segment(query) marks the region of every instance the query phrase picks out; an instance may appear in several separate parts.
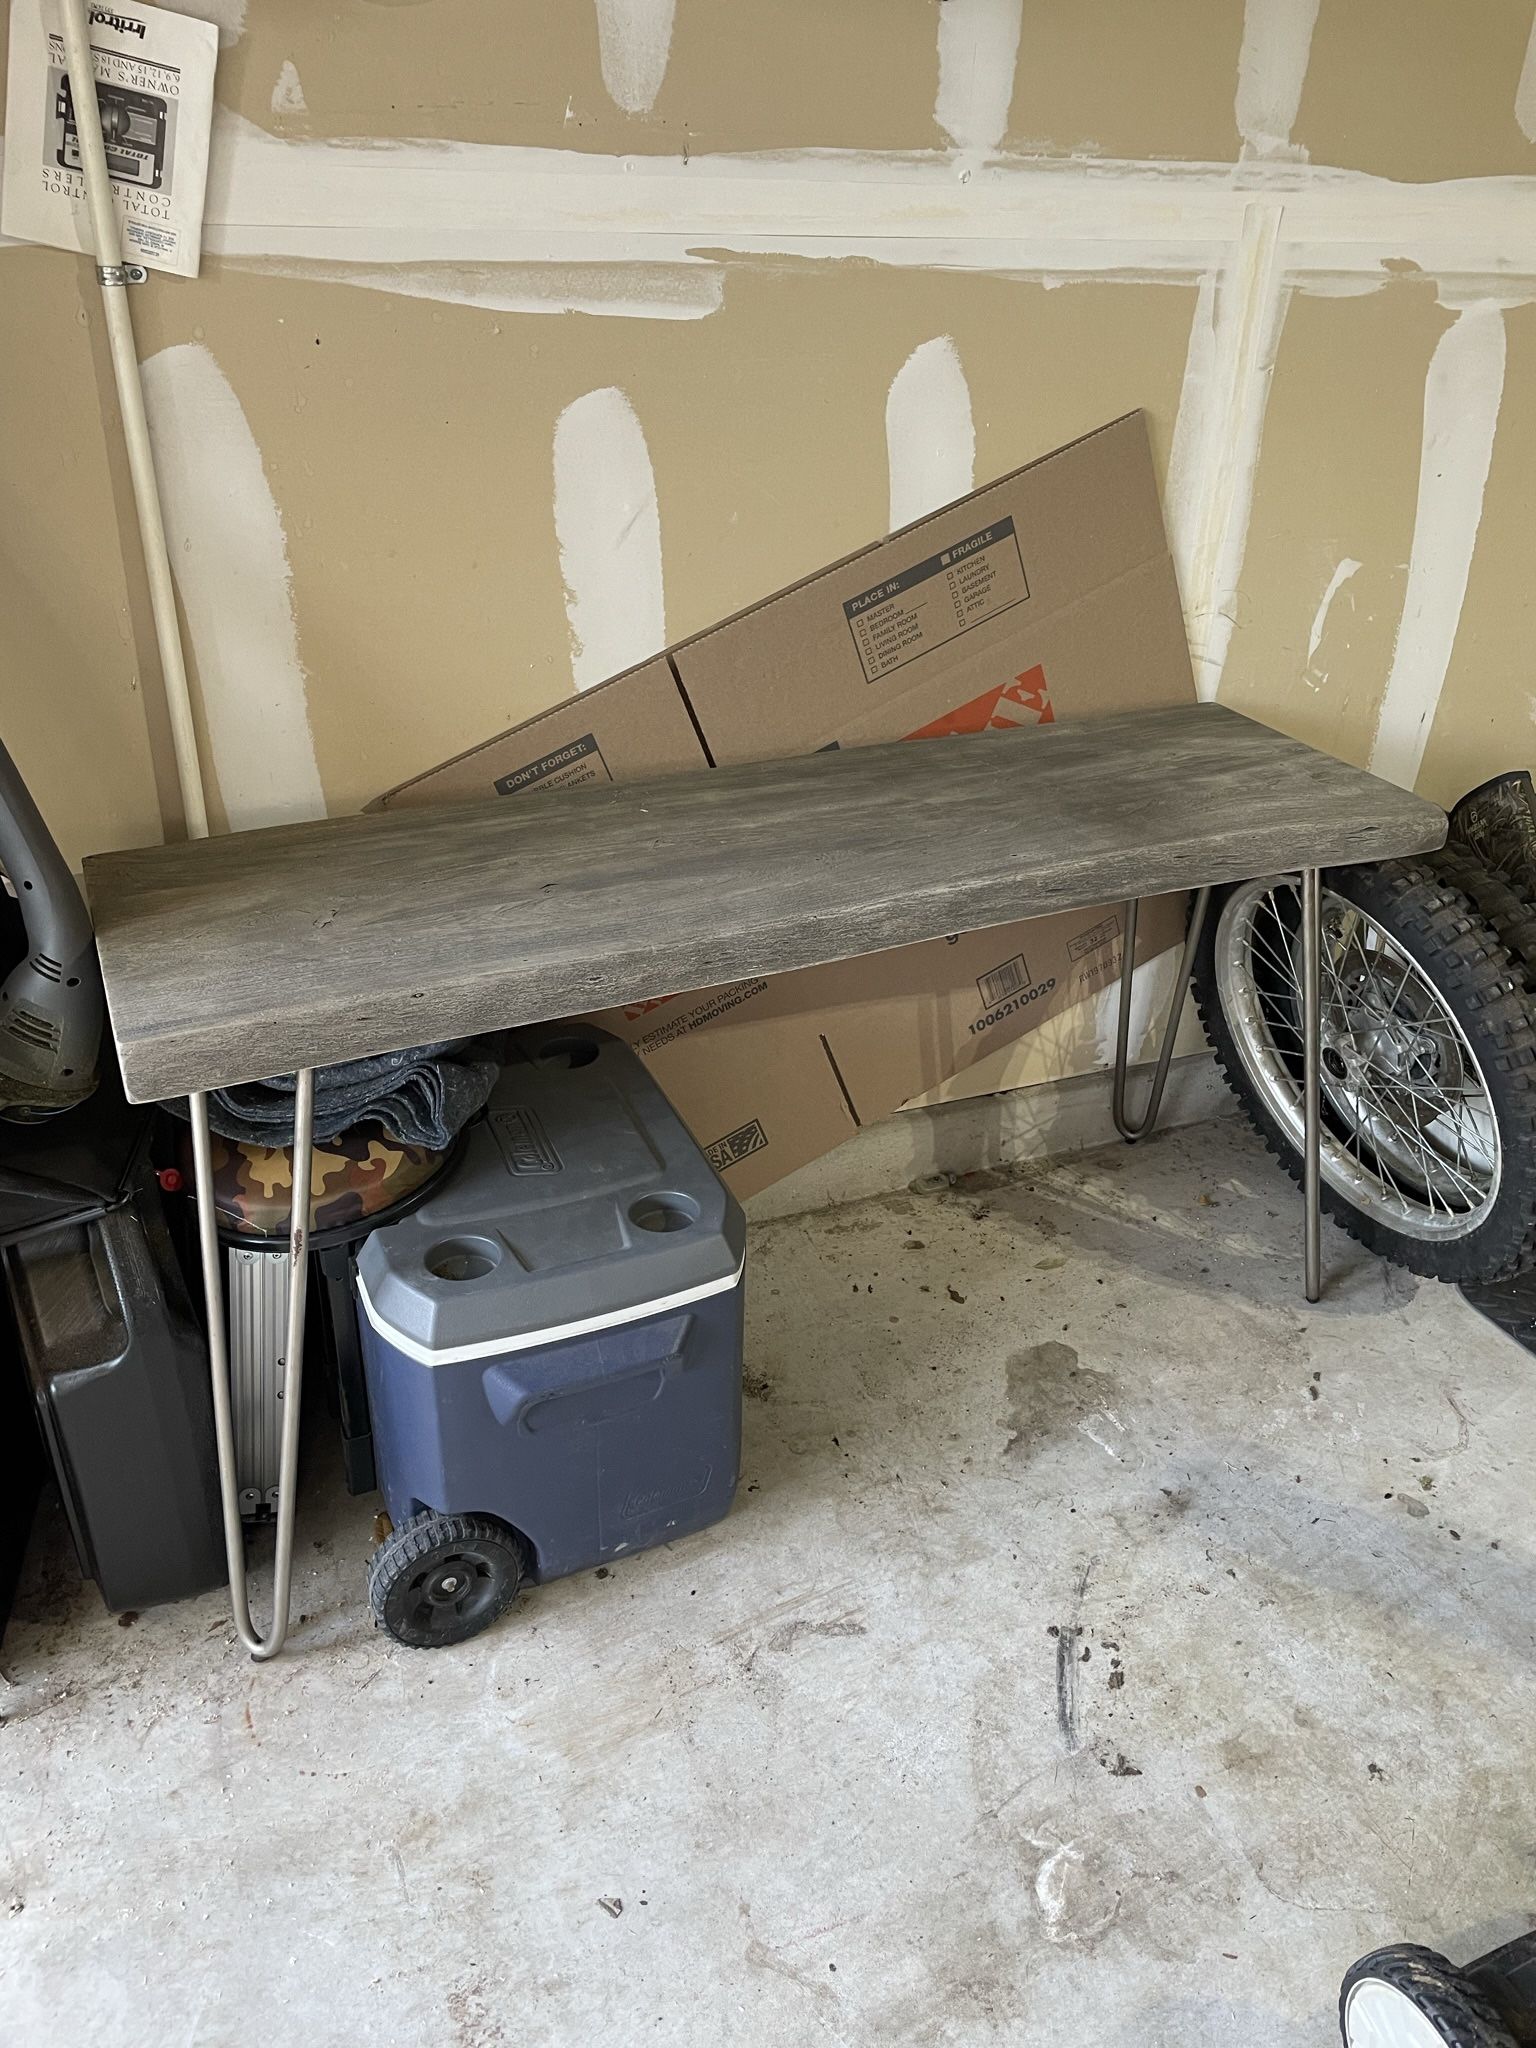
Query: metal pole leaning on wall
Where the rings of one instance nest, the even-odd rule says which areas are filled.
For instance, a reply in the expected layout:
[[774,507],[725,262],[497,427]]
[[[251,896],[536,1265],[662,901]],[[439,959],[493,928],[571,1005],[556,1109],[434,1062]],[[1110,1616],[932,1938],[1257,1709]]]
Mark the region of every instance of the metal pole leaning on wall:
[[1304,1284],[1306,1301],[1316,1304],[1322,1292],[1320,1193],[1321,1102],[1320,1091],[1321,1049],[1321,974],[1320,873],[1312,867],[1301,872],[1303,979],[1303,1100]]
[[[100,110],[83,0],[58,0],[68,79],[74,107],[104,316],[172,734],[179,791],[188,838],[208,837],[207,808],[186,666],[128,295],[131,282],[143,280],[143,267],[126,264],[101,129]],[[217,1455],[232,1616],[241,1642],[260,1661],[276,1655],[286,1638],[292,1565],[304,1319],[307,1288],[308,1202],[312,1145],[313,1073],[307,1069],[297,1077],[293,1150],[294,1199],[290,1229],[289,1295],[272,1622],[265,1638],[251,1624],[229,1391],[225,1305],[215,1209],[206,1095],[190,1097],[201,1260],[203,1271]]]
[[128,297],[130,279],[144,276],[139,265],[124,265],[116,204],[106,162],[84,0],[58,0],[67,74],[74,107],[104,315],[172,733],[179,789],[189,838],[208,836],[207,813],[189,688]]
[[250,1612],[229,1387],[224,1294],[206,1094],[189,1096],[197,1199],[199,1246],[208,1317],[211,1380],[220,1489],[232,1615],[239,1640],[258,1662],[275,1657],[284,1645],[288,1625],[295,1521],[307,1281],[313,1122],[313,1069],[302,1069],[296,1077],[287,1315],[281,1398],[283,1403],[277,1496],[272,1619],[265,1638],[256,1631]]
[[1112,1117],[1118,1133],[1128,1143],[1136,1143],[1155,1129],[1193,966],[1212,892],[1207,886],[1196,892],[1178,970],[1178,979],[1144,1112],[1138,1121],[1132,1122],[1126,1110],[1130,1020],[1139,899],[1129,899],[1123,906],[1124,939],[1118,1001],[1116,1047],[1112,1083]]

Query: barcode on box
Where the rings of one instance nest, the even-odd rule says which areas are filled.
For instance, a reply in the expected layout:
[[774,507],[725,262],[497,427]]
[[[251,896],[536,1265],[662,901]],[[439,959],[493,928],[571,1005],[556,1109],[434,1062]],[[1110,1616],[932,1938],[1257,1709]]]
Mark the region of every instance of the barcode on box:
[[1025,956],[1019,954],[978,978],[977,986],[984,1009],[993,1008],[1025,989],[1030,984]]

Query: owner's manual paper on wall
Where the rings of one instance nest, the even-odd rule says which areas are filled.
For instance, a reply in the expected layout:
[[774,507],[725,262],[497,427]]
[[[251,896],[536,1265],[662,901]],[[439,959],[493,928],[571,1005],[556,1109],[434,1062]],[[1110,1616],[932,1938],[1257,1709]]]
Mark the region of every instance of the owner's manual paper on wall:
[[[215,26],[152,6],[90,7],[88,20],[107,163],[118,205],[125,260],[191,278],[198,273],[218,39]],[[76,106],[67,72],[56,0],[12,0],[3,199],[0,228],[8,236],[72,250],[93,252]]]

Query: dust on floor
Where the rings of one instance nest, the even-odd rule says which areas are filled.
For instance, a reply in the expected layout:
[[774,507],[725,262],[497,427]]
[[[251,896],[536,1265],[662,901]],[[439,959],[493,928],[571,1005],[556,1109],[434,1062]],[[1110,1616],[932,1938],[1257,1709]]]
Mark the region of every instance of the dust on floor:
[[454,1652],[405,1652],[372,1631],[361,1595],[375,1502],[345,1497],[328,1435],[310,1441],[291,1653],[262,1668],[238,1654],[217,1595],[119,1624],[77,1583],[58,1518],[45,1521],[2,1661],[0,2039],[18,2043],[535,2048],[535,2044],[1094,2043],[1124,2048],[1326,2048],[1345,1965],[1385,1939],[1424,1939],[1461,1959],[1528,1926],[1536,1903],[1524,1761],[1533,1703],[1531,1360],[1445,1290],[1396,1275],[1329,1230],[1325,1303],[1303,1306],[1295,1192],[1231,1121],[1038,1170],[761,1226],[752,1239],[743,1485],[732,1517],[701,1537],[529,1594],[493,1633]]

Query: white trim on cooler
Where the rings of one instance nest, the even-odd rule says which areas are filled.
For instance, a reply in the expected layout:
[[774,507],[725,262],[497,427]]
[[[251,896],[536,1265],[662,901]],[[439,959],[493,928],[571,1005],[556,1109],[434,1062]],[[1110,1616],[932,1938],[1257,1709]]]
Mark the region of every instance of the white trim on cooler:
[[636,1303],[630,1307],[524,1334],[498,1337],[438,1350],[422,1345],[385,1321],[372,1302],[361,1274],[356,1277],[357,1293],[370,1325],[380,1338],[416,1362],[427,1366],[444,1365],[476,1359],[504,1356],[619,1327],[682,1308],[734,1289],[743,1277],[745,1256],[733,1273],[674,1294]]

